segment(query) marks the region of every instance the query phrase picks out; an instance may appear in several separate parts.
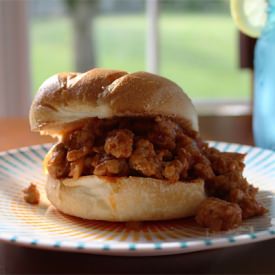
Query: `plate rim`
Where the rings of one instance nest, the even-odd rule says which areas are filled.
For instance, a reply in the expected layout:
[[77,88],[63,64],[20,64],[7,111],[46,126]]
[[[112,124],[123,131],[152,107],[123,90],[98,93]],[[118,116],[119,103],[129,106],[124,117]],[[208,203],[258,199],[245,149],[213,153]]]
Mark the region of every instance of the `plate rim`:
[[236,246],[250,244],[275,238],[275,226],[271,226],[269,230],[264,230],[252,233],[240,234],[236,236],[226,237],[216,237],[213,242],[211,239],[202,239],[178,242],[180,241],[162,242],[139,243],[131,242],[123,243],[113,242],[113,243],[98,241],[95,242],[91,241],[87,241],[84,243],[77,243],[74,241],[57,241],[49,238],[45,238],[41,241],[28,237],[19,237],[12,234],[2,234],[0,231],[0,241],[7,243],[25,247],[38,248],[48,250],[62,251],[88,253],[106,255],[131,256],[150,256],[169,255],[201,251],[219,248],[233,247]]

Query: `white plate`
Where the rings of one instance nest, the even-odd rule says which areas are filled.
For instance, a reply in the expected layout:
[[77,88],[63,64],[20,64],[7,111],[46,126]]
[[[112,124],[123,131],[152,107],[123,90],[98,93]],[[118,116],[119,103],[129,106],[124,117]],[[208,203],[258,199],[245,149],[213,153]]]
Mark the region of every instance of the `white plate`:
[[[41,166],[42,160],[50,145],[33,146],[0,153],[0,240],[32,247],[90,253],[135,256],[175,254],[245,244],[268,239],[275,238],[275,203],[275,152],[252,147],[235,144],[212,142],[211,145],[223,151],[227,151],[247,153],[245,175],[249,181],[260,189],[258,199],[270,210],[265,216],[246,220],[239,229],[217,234],[209,233],[208,231],[197,226],[192,219],[188,219],[160,222],[144,222],[141,228],[131,229],[123,223],[113,223],[83,220],[64,215],[59,212],[50,205],[45,197],[44,188],[44,177]],[[42,195],[42,203],[38,206],[33,206],[24,202],[22,191],[31,182],[36,182]]]

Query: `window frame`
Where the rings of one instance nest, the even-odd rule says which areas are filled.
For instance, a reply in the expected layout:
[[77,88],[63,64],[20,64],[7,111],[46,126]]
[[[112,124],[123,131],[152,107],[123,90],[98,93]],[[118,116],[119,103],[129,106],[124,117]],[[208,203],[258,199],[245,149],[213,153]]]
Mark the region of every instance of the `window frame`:
[[29,46],[28,6],[27,8],[28,1],[5,0],[0,2],[0,58],[1,62],[0,71],[0,117],[14,117],[27,116],[31,100],[30,69]]

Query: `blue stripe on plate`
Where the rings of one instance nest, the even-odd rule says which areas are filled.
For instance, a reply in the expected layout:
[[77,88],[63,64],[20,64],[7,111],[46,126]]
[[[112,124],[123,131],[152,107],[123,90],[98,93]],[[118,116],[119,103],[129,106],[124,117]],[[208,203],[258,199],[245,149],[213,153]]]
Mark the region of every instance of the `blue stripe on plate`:
[[17,236],[12,236],[10,239],[11,242],[16,242],[18,238]]
[[2,157],[4,156],[0,156],[0,160],[1,160],[11,168],[13,168],[17,169],[21,171],[24,171],[14,163],[10,161],[5,158]]
[[249,154],[254,150],[252,149],[256,149],[253,147],[246,147],[246,149],[245,146],[244,147],[243,145],[240,150],[244,150],[242,148],[244,148],[245,148],[245,149],[243,152],[244,153],[248,155]]
[[129,243],[128,248],[129,246],[129,250],[134,251],[136,250],[136,244],[132,243]]
[[[23,171],[21,170],[13,167],[8,166],[10,167],[4,166],[0,164],[0,168],[3,170],[2,172],[0,171],[2,175],[6,178],[8,176],[10,176],[10,174],[16,173],[19,171],[17,170]],[[7,172],[8,172],[6,176],[5,172],[4,174],[3,171]]]
[[[0,172],[0,176],[3,177],[4,180],[7,176],[8,175],[5,175],[1,170]],[[10,170],[5,168],[5,167],[0,164],[0,168],[4,170],[10,171]]]
[[264,159],[259,160],[253,163],[254,164],[250,166],[253,167],[255,166],[259,168],[260,166],[261,171],[263,167],[258,165],[260,164],[267,161],[269,159],[273,156],[274,156],[274,152],[270,152],[267,156],[264,157]]
[[[274,168],[267,170],[269,171],[264,171],[264,174],[260,169],[259,172],[261,172],[261,176],[264,176],[265,178],[269,178],[269,180],[271,180],[275,181],[275,168],[273,167]],[[261,188],[260,189],[261,191]]]
[[219,143],[214,141],[215,142],[211,142],[211,147],[215,147],[216,148],[217,147]]
[[20,149],[16,150],[26,159],[30,161],[31,162],[36,164],[38,162],[36,161],[25,152]]
[[40,148],[46,153],[48,153],[49,149],[44,145],[41,145]]
[[158,250],[162,249],[162,243],[158,242],[156,243],[154,243],[155,249]]
[[257,237],[258,236],[254,233],[250,233],[249,235],[251,239],[256,239]]
[[269,179],[275,180],[274,178],[275,176],[275,169],[273,166],[271,170],[270,168],[269,170],[264,172],[264,174],[265,176],[271,178]]
[[32,153],[34,155],[41,160],[45,159],[44,158],[44,155],[42,155],[36,150],[35,150],[31,147],[29,147],[29,149]]
[[253,163],[258,160],[258,159],[264,152],[264,150],[263,149],[259,149],[259,151],[254,155],[249,155],[246,161],[246,164],[250,165],[251,167]]
[[205,245],[207,246],[211,246],[213,244],[212,240],[208,239],[204,240]]
[[238,153],[239,152],[240,152],[243,147],[242,145],[238,145],[235,149],[234,151]]
[[229,236],[231,237],[228,237],[228,242],[231,243],[235,243],[236,241],[234,237],[233,236]]
[[31,245],[37,245],[38,244],[38,240],[37,239],[33,239],[31,242]]
[[186,242],[180,242],[180,247],[183,248],[183,249],[188,247],[188,243]]
[[223,142],[218,142],[216,146],[214,147],[223,152],[225,147],[229,144],[227,144]]
[[247,162],[252,156],[250,154],[253,150],[254,148],[253,147],[249,147],[247,151],[244,153],[247,154],[246,162],[247,164]]
[[[2,160],[5,164],[4,165],[0,164],[0,168],[3,170],[2,172],[2,174],[6,177],[10,175],[18,175],[18,172],[27,173],[25,172],[29,170],[28,168],[30,168],[26,166],[26,167],[22,165],[18,166],[19,165],[14,162],[10,162],[10,161],[6,159]],[[8,175],[6,175],[3,171],[6,172],[7,172]]]
[[111,250],[110,249],[110,245],[106,244],[104,244],[102,248],[102,250],[107,251]]
[[24,161],[23,163],[22,159],[18,158],[16,155],[9,152],[7,152],[7,155],[15,160],[16,162],[25,167],[29,167],[28,166]]
[[6,174],[2,171],[0,169],[0,173],[1,179],[2,179],[6,180],[8,176],[9,177],[11,172],[12,173],[14,172],[0,165],[0,168],[6,172],[8,174]]
[[227,144],[223,149],[223,151],[227,152],[230,148],[232,145],[233,144]]
[[61,241],[55,241],[54,245],[52,245],[56,248],[60,248],[61,246]]
[[[275,159],[265,165],[262,166],[257,169],[257,170],[262,172],[262,173],[266,175],[271,172],[275,170]],[[275,153],[274,154],[275,156]]]
[[84,249],[85,247],[85,243],[81,242],[80,241],[77,245],[77,249]]

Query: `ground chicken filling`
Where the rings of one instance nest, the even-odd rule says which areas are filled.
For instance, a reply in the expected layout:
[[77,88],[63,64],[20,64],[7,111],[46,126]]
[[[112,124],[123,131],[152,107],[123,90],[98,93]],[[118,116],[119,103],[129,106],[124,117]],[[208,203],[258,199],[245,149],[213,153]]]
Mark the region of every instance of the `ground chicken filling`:
[[196,216],[196,221],[201,225],[216,230],[225,230],[239,226],[243,219],[264,214],[266,210],[256,199],[257,188],[251,186],[242,175],[244,167],[244,154],[220,152],[201,140],[197,132],[184,129],[178,124],[172,120],[164,117],[144,118],[123,117],[110,119],[88,119],[81,128],[76,129],[64,136],[63,140],[54,147],[50,158],[47,164],[48,171],[51,176],[58,179],[65,178],[78,178],[85,175],[110,176],[116,177],[125,176],[149,177],[159,179],[164,179],[172,183],[178,181],[187,181],[198,178],[204,179],[209,198],[203,202]]

